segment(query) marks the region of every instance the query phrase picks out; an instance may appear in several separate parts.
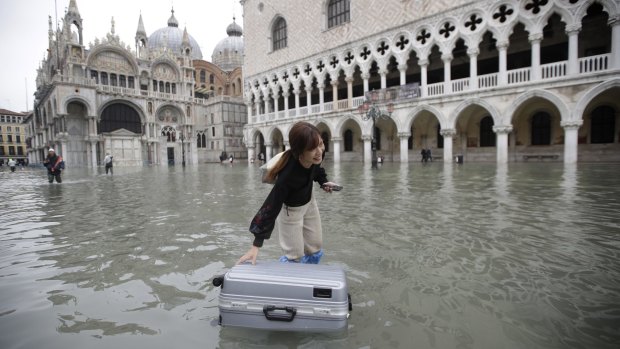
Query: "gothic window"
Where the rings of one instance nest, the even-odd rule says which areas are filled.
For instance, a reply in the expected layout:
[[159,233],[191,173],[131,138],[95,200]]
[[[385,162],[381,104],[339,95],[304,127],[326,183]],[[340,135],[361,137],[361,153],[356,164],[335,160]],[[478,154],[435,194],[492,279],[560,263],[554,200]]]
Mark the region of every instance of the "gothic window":
[[205,83],[206,81],[206,72],[203,70],[201,70],[200,73],[200,81],[201,83]]
[[176,94],[176,83],[172,83],[171,85],[172,91],[171,89],[172,93],[172,94]]
[[592,112],[591,121],[591,134],[590,136],[592,144],[605,143],[614,143],[615,119],[615,110],[609,106],[599,106]]
[[353,151],[353,133],[351,130],[347,129],[344,133],[344,151],[347,152]]
[[206,148],[206,134],[203,133],[201,136],[202,146],[202,148]]
[[275,22],[273,26],[272,31],[273,51],[287,47],[287,24],[285,18],[279,17]]
[[480,125],[480,147],[494,147],[496,144],[496,138],[493,129],[494,122],[491,116],[486,116],[481,120]]
[[197,140],[197,148],[202,148],[201,136],[199,133],[196,138]]
[[551,137],[551,117],[548,113],[544,112],[538,112],[532,117],[531,124],[531,145],[550,145]]
[[328,29],[350,21],[350,0],[330,0],[328,6]]

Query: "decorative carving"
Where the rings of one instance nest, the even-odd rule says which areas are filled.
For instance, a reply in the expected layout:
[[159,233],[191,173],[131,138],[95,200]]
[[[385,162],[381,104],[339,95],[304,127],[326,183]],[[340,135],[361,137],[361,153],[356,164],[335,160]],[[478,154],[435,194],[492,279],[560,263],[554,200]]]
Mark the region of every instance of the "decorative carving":
[[548,2],[548,0],[532,0],[532,1],[526,4],[525,9],[527,10],[531,10],[533,14],[538,14],[543,6],[545,6]]
[[362,57],[364,61],[368,59],[368,57],[371,53],[371,51],[365,46],[360,54],[360,57]]
[[426,44],[426,42],[431,36],[431,34],[424,29],[422,29],[420,33],[416,38],[417,41],[421,42],[422,45]]
[[501,5],[498,10],[499,11],[494,14],[493,15],[493,19],[497,20],[501,23],[504,23],[507,19],[509,17],[514,13],[514,9],[509,8],[505,5]]
[[483,22],[482,18],[480,18],[476,15],[478,14],[472,14],[469,19],[469,21],[465,22],[465,27],[469,27],[471,31],[475,31],[478,25],[482,23]]
[[443,27],[439,30],[439,34],[444,36],[444,38],[449,38],[452,32],[456,29],[454,25],[453,26],[450,22],[446,22],[441,26]]

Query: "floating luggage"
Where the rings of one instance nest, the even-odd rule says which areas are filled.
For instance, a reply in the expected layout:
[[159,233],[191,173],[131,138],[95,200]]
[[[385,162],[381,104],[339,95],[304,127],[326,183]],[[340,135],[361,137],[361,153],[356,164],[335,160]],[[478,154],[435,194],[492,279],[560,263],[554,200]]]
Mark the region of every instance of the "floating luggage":
[[214,278],[213,285],[222,287],[219,297],[220,325],[260,329],[287,331],[304,331],[315,332],[336,331],[346,329],[351,305],[344,270],[339,266],[272,262],[257,262],[257,265],[243,264],[234,266],[225,275]]

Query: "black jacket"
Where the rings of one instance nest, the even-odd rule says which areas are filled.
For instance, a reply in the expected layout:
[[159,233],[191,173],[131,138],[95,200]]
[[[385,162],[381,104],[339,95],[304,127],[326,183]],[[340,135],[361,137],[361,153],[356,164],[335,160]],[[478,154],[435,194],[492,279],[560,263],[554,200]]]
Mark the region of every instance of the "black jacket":
[[297,159],[291,157],[286,165],[278,174],[275,184],[271,191],[252,221],[249,229],[255,236],[253,246],[262,247],[264,240],[269,239],[275,225],[275,221],[281,209],[283,204],[292,207],[297,207],[302,206],[308,203],[312,196],[313,182],[317,182],[321,185],[328,182],[325,170],[319,165],[313,165],[309,168],[304,168]]

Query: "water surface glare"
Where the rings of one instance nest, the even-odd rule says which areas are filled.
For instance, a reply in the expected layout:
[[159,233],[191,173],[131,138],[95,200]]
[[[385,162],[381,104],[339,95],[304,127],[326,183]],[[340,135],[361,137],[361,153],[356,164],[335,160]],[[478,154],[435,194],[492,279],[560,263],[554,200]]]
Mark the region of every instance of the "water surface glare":
[[[264,332],[218,327],[217,290],[210,280],[230,268],[251,244],[248,223],[272,187],[260,183],[258,166],[242,164],[188,167],[116,168],[113,176],[86,169],[67,169],[63,184],[47,184],[44,170],[20,169],[14,174],[0,167],[0,344],[0,348],[338,348],[620,348],[620,164],[509,164],[384,164],[378,171],[362,164],[325,165],[330,179],[345,186],[342,192],[327,194],[315,188],[323,222],[325,255],[323,263],[341,265],[346,271],[354,306],[346,333],[318,334]],[[280,257],[276,233],[258,255],[263,261]]]

